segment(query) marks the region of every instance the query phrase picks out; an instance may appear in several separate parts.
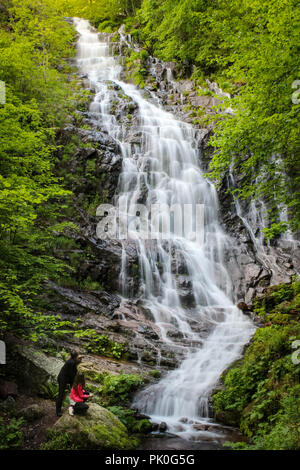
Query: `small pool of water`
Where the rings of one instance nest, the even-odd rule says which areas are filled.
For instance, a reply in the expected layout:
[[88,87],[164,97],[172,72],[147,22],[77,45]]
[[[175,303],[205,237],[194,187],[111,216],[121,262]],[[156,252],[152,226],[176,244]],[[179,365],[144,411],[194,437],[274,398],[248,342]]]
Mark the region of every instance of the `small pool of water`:
[[223,443],[227,441],[237,442],[240,441],[245,441],[245,437],[237,429],[224,426],[217,426],[217,429],[215,433],[202,431],[191,439],[184,439],[176,435],[167,432],[165,433],[153,432],[146,438],[142,440],[137,450],[194,450],[192,451],[201,450],[225,450],[229,448],[223,447]]

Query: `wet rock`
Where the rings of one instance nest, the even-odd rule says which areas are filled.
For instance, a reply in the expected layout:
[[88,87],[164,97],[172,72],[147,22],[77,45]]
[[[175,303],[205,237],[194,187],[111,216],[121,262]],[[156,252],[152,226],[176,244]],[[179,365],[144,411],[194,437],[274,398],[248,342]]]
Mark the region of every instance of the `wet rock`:
[[193,425],[193,428],[198,431],[209,431],[211,430],[211,426],[207,425],[209,424],[204,424],[198,423]]
[[159,430],[161,432],[166,432],[168,428],[167,423],[165,422],[161,422],[159,425],[158,431]]
[[155,323],[155,320],[153,315],[150,309],[146,308],[142,307],[144,306],[138,304],[140,310],[143,314],[145,318],[151,322]]
[[186,276],[178,276],[177,278],[177,282],[178,292],[181,302],[184,307],[191,308],[195,308],[196,306],[195,298],[193,292],[193,287],[191,279],[190,279]]
[[213,106],[218,106],[216,105],[220,104],[220,100],[216,99],[211,96],[200,96],[196,95],[190,97],[190,102],[193,106],[205,108],[212,109]]
[[264,319],[254,314],[252,314],[250,315],[253,322],[257,327],[263,327],[265,324]]
[[257,280],[262,272],[262,268],[256,264],[254,264],[250,263],[246,265],[245,270],[245,281],[249,286],[253,285],[251,286],[255,285]]
[[80,128],[77,130],[79,137],[81,137],[83,142],[86,143],[96,143],[102,147],[106,150],[108,149],[108,150],[119,153],[120,149],[118,143],[107,134],[98,130],[95,130],[81,129]]
[[179,330],[177,328],[173,327],[172,329],[170,328],[169,327],[166,334],[168,335],[166,336],[174,340],[181,339],[184,337],[183,333]]
[[152,431],[154,432],[158,431],[159,427],[159,423],[152,423]]
[[72,17],[64,17],[65,21],[71,26],[73,27],[74,26],[74,22]]
[[254,315],[251,309],[245,302],[241,301],[237,304],[237,308],[238,308],[246,315],[252,318]]
[[143,325],[140,325],[138,330],[140,333],[145,335],[151,338],[155,339],[159,339],[159,337],[157,333],[156,333],[151,329],[147,326]]
[[139,412],[136,412],[135,414],[135,418],[140,420],[145,419],[150,420],[150,416],[143,414]]
[[131,144],[140,145],[142,140],[142,135],[141,131],[138,130],[133,128],[128,134],[125,141]]
[[[297,259],[297,253],[299,250],[294,243],[287,243],[283,240],[276,241],[271,244],[260,245],[260,241],[253,242],[253,233],[259,241],[261,226],[261,224],[252,224],[252,234],[249,228],[251,224],[248,219],[248,215],[254,210],[254,206],[245,201],[240,201],[240,210],[244,215],[244,219],[248,220],[248,226],[242,218],[237,215],[237,210],[232,196],[228,190],[231,187],[229,179],[224,178],[222,185],[218,188],[218,192],[220,203],[220,215],[226,228],[227,232],[232,238],[231,245],[227,247],[225,255],[227,264],[232,280],[236,297],[244,297],[245,304],[251,304],[254,297],[262,293],[264,288],[269,285],[278,284],[284,282],[290,282],[292,274],[296,272],[299,267],[296,260],[297,268],[281,268],[285,263],[289,263],[290,255],[293,251],[293,259]],[[236,185],[239,186],[239,177],[237,174],[236,179]]]
[[52,306],[56,311],[58,313],[70,314],[76,316],[78,313],[85,314],[91,311],[99,315],[104,315],[110,317],[112,316],[114,311],[120,304],[120,298],[116,295],[102,291],[84,292],[69,288],[62,287],[52,282],[48,282],[48,287],[50,291],[44,295],[44,299],[50,301]]
[[141,360],[148,363],[153,363],[153,358],[154,360],[153,354],[155,354],[155,352],[150,350],[146,350],[148,351],[144,351],[141,356]]
[[244,302],[240,301],[237,305],[238,308],[244,312],[249,311],[249,309],[248,305]]
[[151,374],[150,376],[149,373],[152,369],[145,364],[138,364],[131,362],[123,361],[121,362],[117,360],[111,358],[100,356],[91,355],[85,354],[83,360],[80,365],[80,368],[84,373],[87,379],[93,382],[95,374],[100,374],[106,371],[114,375],[119,374],[121,371],[126,374],[147,374],[147,377],[151,378]]
[[[162,344],[160,332],[154,324],[154,319],[150,310],[144,308],[138,301],[121,305],[118,297],[107,293],[112,291],[125,292],[126,296],[137,299],[141,296],[137,254],[135,243],[124,241],[126,253],[126,285],[122,285],[121,273],[122,244],[117,241],[98,240],[95,234],[96,223],[100,220],[81,211],[81,243],[83,252],[89,247],[93,253],[93,259],[85,257],[78,269],[77,275],[80,280],[89,278],[102,284],[107,292],[101,293],[92,292],[82,294],[73,290],[59,292],[60,296],[59,310],[75,318],[78,314],[83,315],[86,326],[94,328],[99,332],[106,331],[115,338],[128,343],[130,359],[149,365],[160,361],[160,366],[174,368],[184,357],[183,347],[184,339],[176,324],[167,333],[177,345],[166,346]],[[84,124],[90,125],[91,129],[77,129],[71,126],[64,129],[67,138],[76,133],[83,142],[73,155],[74,190],[79,208],[85,202],[87,194],[98,195],[99,199],[112,201],[117,187],[122,165],[122,160],[119,145],[107,132],[95,113],[85,112],[80,114]],[[226,263],[230,271],[235,299],[243,298],[246,304],[250,304],[254,296],[262,292],[265,286],[280,279],[281,274],[267,268],[257,254],[249,231],[237,213],[234,201],[228,190],[230,182],[226,177],[218,191],[220,200],[220,215],[224,226],[230,238],[224,254]],[[166,63],[149,57],[149,65],[151,77],[144,92],[146,98],[153,101],[153,92],[166,105],[168,110],[184,121],[192,123],[193,119],[184,109],[188,103],[195,107],[201,107],[208,111],[219,101],[211,96],[198,96],[192,80],[180,79],[186,72],[175,63]],[[137,105],[130,97],[125,96],[120,86],[113,82],[107,81],[110,97],[110,111],[121,126],[122,137],[131,148],[131,159],[136,159],[135,147],[140,146],[143,137],[137,124]],[[172,272],[178,275],[178,291],[182,305],[188,309],[192,317],[195,304],[191,280],[187,276],[189,270],[177,249],[172,255]],[[202,168],[207,171],[213,150],[208,144],[213,130],[211,125],[202,128],[195,127],[195,145],[199,150]],[[291,276],[295,267],[291,260],[290,247],[286,248],[287,252],[278,257],[278,249],[268,248],[268,255],[275,257],[278,265],[282,264],[285,275]],[[212,326],[208,321],[197,322],[189,319],[192,330],[204,337],[210,333]],[[96,162],[94,183],[90,179],[87,170],[92,159]],[[208,88],[222,99],[224,95],[215,83],[208,83]],[[142,188],[136,198],[138,203],[145,203],[146,188]],[[141,170],[147,172],[149,168],[146,157]],[[247,205],[242,205],[243,213],[249,213]],[[124,46],[115,43],[114,47],[123,50]],[[154,85],[157,81],[158,87],[157,93]],[[110,41],[109,37],[104,35],[105,40]]]
[[84,161],[88,160],[89,159],[97,158],[98,154],[97,150],[95,148],[91,147],[89,148],[83,148],[77,149],[77,150],[73,157],[75,159],[81,159]]
[[180,418],[179,422],[183,423],[184,424],[188,423],[188,421],[189,421],[187,417],[182,417],[184,418]]

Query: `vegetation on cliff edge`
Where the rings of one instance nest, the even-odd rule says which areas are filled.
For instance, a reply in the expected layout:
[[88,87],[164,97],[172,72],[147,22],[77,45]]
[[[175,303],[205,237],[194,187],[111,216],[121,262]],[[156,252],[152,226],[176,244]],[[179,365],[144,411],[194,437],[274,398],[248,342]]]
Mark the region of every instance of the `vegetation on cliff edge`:
[[[266,238],[273,238],[290,228],[295,232],[299,227],[300,216],[299,193],[299,90],[299,51],[298,36],[300,12],[297,0],[250,1],[246,0],[216,1],[200,0],[113,0],[107,1],[95,0],[87,4],[82,0],[56,0],[63,12],[87,18],[102,31],[115,31],[125,22],[127,30],[140,45],[145,53],[167,61],[179,62],[187,77],[193,78],[197,84],[207,86],[206,79],[216,81],[223,90],[230,93],[231,98],[225,99],[220,108],[222,118],[217,120],[211,143],[214,149],[209,176],[219,183],[230,170],[239,178],[238,188],[233,191],[240,199],[263,198],[268,209],[268,224],[265,228]],[[132,71],[140,85],[144,85],[144,68],[135,66]],[[281,220],[280,213],[285,205],[288,210],[288,220]],[[223,112],[227,108],[234,110],[234,114]]]

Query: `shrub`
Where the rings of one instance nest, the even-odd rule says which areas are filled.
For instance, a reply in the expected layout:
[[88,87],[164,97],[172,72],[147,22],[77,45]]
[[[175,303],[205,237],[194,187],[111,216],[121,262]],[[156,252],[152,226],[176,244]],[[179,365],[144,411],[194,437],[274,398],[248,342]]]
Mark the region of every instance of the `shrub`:
[[101,396],[101,402],[106,406],[113,405],[128,404],[133,394],[138,388],[142,386],[144,382],[143,378],[138,375],[132,374],[124,374],[122,373],[116,376],[109,374],[105,376],[103,380],[103,385],[99,389]]
[[96,354],[101,354],[109,357],[113,357],[117,359],[121,358],[125,352],[125,345],[121,343],[118,343],[112,340],[106,335],[99,335],[95,330],[91,329],[84,330],[79,330],[75,332],[75,337],[80,338],[88,338],[86,349],[90,352]]
[[47,384],[41,385],[40,397],[41,396],[47,398],[51,400],[56,400],[58,396],[58,385],[50,382],[45,383]]
[[77,449],[76,445],[72,444],[70,435],[68,433],[59,431],[53,429],[49,429],[51,430],[48,430],[48,438],[47,442],[43,443],[40,448],[40,450],[77,450]]
[[5,423],[3,419],[0,416],[0,450],[17,449],[21,447],[23,440],[23,434],[20,427],[23,422],[23,418],[15,419],[17,418],[12,418],[9,423]]
[[[273,450],[296,449],[300,448],[300,387],[299,382],[300,366],[293,363],[291,358],[293,341],[300,337],[300,325],[294,320],[292,315],[281,314],[282,308],[289,309],[291,305],[295,306],[295,299],[298,295],[299,282],[291,284],[275,286],[268,289],[265,298],[259,299],[255,304],[264,309],[263,315],[269,320],[268,326],[258,329],[243,358],[237,362],[223,374],[224,388],[213,395],[212,400],[215,412],[215,417],[226,424],[232,424],[239,425],[242,432],[250,438],[250,443],[226,444],[235,449],[260,449]],[[282,316],[282,321],[278,325],[278,316]],[[275,313],[268,315],[270,311]]]
[[130,433],[146,434],[152,431],[152,423],[147,419],[136,419],[136,413],[134,410],[128,409],[118,406],[112,406],[107,409],[115,414],[120,420],[127,428]]

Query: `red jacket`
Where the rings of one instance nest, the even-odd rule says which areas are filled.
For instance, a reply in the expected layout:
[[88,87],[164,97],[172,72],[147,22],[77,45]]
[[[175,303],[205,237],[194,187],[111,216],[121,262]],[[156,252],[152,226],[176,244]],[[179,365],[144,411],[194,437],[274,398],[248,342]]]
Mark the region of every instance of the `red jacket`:
[[70,399],[76,402],[82,402],[89,397],[89,394],[87,394],[81,385],[78,385],[75,389],[74,386],[71,390],[70,397]]

